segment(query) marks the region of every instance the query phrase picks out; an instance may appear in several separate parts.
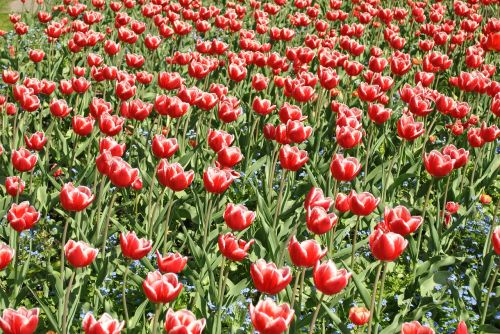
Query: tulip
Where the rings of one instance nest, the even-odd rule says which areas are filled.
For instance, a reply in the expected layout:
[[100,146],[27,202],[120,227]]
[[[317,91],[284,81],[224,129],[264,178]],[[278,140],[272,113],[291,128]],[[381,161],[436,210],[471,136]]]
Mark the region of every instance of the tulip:
[[456,330],[455,333],[456,334],[468,334],[468,331],[466,323],[462,320],[458,325]]
[[353,324],[358,325],[356,326],[361,326],[367,323],[368,323],[370,316],[370,311],[364,307],[351,307],[349,311],[349,318]]
[[412,116],[403,115],[397,122],[397,130],[398,136],[408,141],[412,141],[417,138],[425,132],[424,126],[422,122],[415,122]]
[[157,261],[159,270],[163,273],[169,273],[167,272],[176,273],[180,273],[184,268],[187,262],[188,258],[183,256],[179,253],[169,253],[163,258],[161,254],[157,249],[156,253],[157,257]]
[[169,163],[166,159],[162,159],[159,164],[156,172],[159,182],[164,186],[169,188],[174,191],[180,191],[184,190],[189,187],[192,182],[194,178],[194,171],[185,172],[182,166],[178,163]]
[[306,197],[304,203],[304,207],[306,210],[310,207],[313,208],[317,206],[321,207],[327,210],[331,207],[333,202],[332,198],[328,197],[325,197],[321,188],[312,187]]
[[102,314],[98,321],[95,319],[92,313],[87,313],[84,318],[82,324],[82,328],[85,334],[120,334],[125,325],[125,321],[120,321],[113,319],[110,315],[106,313]]
[[47,141],[47,137],[45,137],[44,133],[40,131],[37,131],[37,132],[33,134],[29,137],[26,134],[24,137],[25,143],[28,148],[32,150],[38,151],[42,150]]
[[401,328],[401,334],[434,334],[434,330],[426,326],[422,325],[417,321],[411,321],[413,322],[409,322],[403,323],[403,324]]
[[276,264],[272,263],[273,262],[267,263],[264,259],[260,259],[256,262],[251,264],[250,268],[250,272],[255,288],[261,292],[274,295],[285,289],[292,279],[290,267],[284,267],[280,269],[277,268]]
[[292,171],[296,171],[302,167],[309,159],[306,151],[301,150],[297,147],[293,147],[286,145],[280,149],[279,153],[279,157],[280,163],[283,169]]
[[21,172],[31,171],[34,167],[39,157],[35,154],[32,154],[24,148],[20,148],[20,149],[12,151],[11,159],[13,167],[17,170]]
[[40,213],[36,211],[34,207],[30,206],[29,202],[26,201],[19,204],[13,203],[7,214],[7,218],[12,228],[18,232],[22,232],[24,230],[29,229],[37,223],[40,218]]
[[194,314],[188,310],[185,309],[177,311],[174,311],[170,308],[169,308],[166,315],[165,322],[165,330],[167,334],[201,334],[205,327],[206,323],[206,319],[201,319],[197,320]]
[[221,169],[217,167],[209,167],[205,172],[204,170],[203,179],[204,185],[206,190],[211,193],[220,194],[227,190],[227,188],[231,185],[235,178],[235,177],[229,170],[225,169]]
[[343,290],[346,287],[351,276],[351,273],[348,273],[346,269],[342,269],[338,270],[335,264],[330,260],[327,261],[321,264],[319,260],[318,260],[314,268],[313,277],[316,288],[320,291],[326,295],[331,295],[336,294]]
[[91,190],[87,187],[83,186],[74,187],[72,183],[66,183],[62,188],[60,194],[60,201],[62,206],[65,210],[72,211],[82,211],[92,203],[95,197],[95,196],[91,194]]
[[251,225],[255,219],[256,215],[255,212],[251,211],[245,206],[240,204],[236,205],[232,203],[228,203],[224,212],[223,217],[225,222],[231,230],[241,231],[245,229]]
[[262,99],[259,97],[255,97],[252,104],[252,108],[256,113],[260,115],[265,116],[271,113],[276,109],[276,108],[275,104],[274,106],[271,101],[266,99]]
[[367,216],[373,212],[376,208],[380,201],[380,199],[374,197],[370,192],[365,192],[357,194],[353,189],[349,196],[349,207],[351,212],[356,215],[361,216]]
[[361,165],[356,158],[352,157],[344,158],[343,154],[335,154],[332,159],[330,166],[330,170],[334,178],[338,181],[350,181],[355,178],[361,169]]
[[497,227],[494,231],[492,235],[492,243],[494,251],[497,255],[500,255],[500,227]]
[[120,144],[117,142],[111,137],[104,137],[106,138],[102,138],[99,142],[99,152],[102,153],[106,151],[110,152],[112,156],[119,157],[123,156],[124,153],[126,148],[126,144]]
[[176,138],[167,138],[162,135],[154,135],[152,143],[152,150],[154,155],[158,158],[169,158],[178,150],[179,146]]
[[427,171],[431,176],[439,178],[448,175],[452,171],[453,167],[453,163],[451,158],[447,155],[440,153],[439,151],[433,150],[428,154],[426,153],[424,157],[424,165]]
[[250,303],[250,315],[254,329],[263,334],[280,334],[285,332],[293,319],[294,314],[294,310],[290,308],[289,304],[285,303],[280,305],[276,304],[272,299],[268,298],[262,300],[261,299],[255,307]]
[[350,196],[342,193],[338,193],[335,200],[335,207],[340,213],[344,213],[350,211]]
[[404,237],[399,234],[392,232],[384,231],[383,226],[378,225],[372,233],[369,238],[369,242],[370,248],[374,257],[382,261],[393,261],[399,257],[403,252],[408,245],[408,241]]
[[453,169],[457,169],[460,168],[465,165],[468,161],[469,153],[469,151],[467,151],[463,148],[458,149],[453,145],[449,145],[445,147],[444,147],[442,151],[444,155],[450,156],[453,165]]
[[183,287],[183,284],[179,282],[176,274],[172,273],[167,273],[163,275],[158,271],[148,273],[146,278],[143,282],[142,286],[147,298],[154,303],[160,303],[165,304],[170,302],[174,300],[180,293]]
[[97,256],[98,250],[93,248],[83,241],[79,241],[69,240],[64,247],[64,251],[66,259],[72,266],[76,268],[80,268],[85,267],[91,264]]
[[450,213],[451,214],[455,214],[459,209],[460,205],[458,203],[454,202],[448,201],[445,206],[446,211]]
[[217,156],[217,161],[223,166],[227,168],[231,168],[235,166],[237,164],[243,159],[243,155],[241,154],[241,150],[237,147],[225,147],[218,151]]
[[384,221],[390,231],[405,236],[412,233],[419,228],[423,221],[422,217],[418,216],[411,216],[410,211],[405,207],[400,205],[393,209],[385,208],[384,217]]
[[125,233],[120,233],[120,244],[123,255],[128,258],[135,260],[140,260],[149,253],[152,247],[152,241],[142,238],[138,238],[135,232],[129,232]]
[[314,239],[306,240],[302,242],[298,242],[295,236],[293,236],[289,243],[288,248],[289,254],[292,261],[295,266],[302,267],[313,267],[317,261],[324,257],[327,253],[326,249],[322,250],[319,244]]
[[112,184],[117,187],[122,187],[122,188],[134,186],[134,185],[139,179],[139,170],[136,168],[132,168],[129,164],[118,157],[114,157],[110,162],[107,176],[108,176]]
[[75,115],[72,119],[72,127],[74,132],[78,135],[83,136],[87,136],[92,132],[95,120],[91,116],[85,117],[79,115]]
[[7,267],[12,260],[14,256],[14,250],[11,248],[6,244],[2,242],[0,242],[0,270],[2,270]]
[[209,131],[208,138],[207,140],[210,147],[213,151],[217,153],[218,152],[225,147],[226,147],[230,146],[234,139],[234,136],[222,130],[214,130],[210,129]]
[[38,325],[39,317],[40,312],[38,308],[31,309],[29,310],[21,306],[18,310],[8,308],[4,310],[0,319],[0,329],[6,334],[31,334],[35,333]]
[[10,196],[15,197],[19,195],[24,191],[25,187],[25,183],[20,177],[16,176],[11,176],[6,178],[5,183],[5,187],[7,192]]
[[314,233],[319,235],[324,234],[331,230],[337,223],[338,219],[335,213],[328,213],[323,207],[318,206],[314,207],[309,207],[306,212],[306,222],[308,230]]
[[121,132],[124,123],[124,119],[116,115],[111,115],[107,113],[103,113],[99,118],[99,128],[101,132],[109,136],[114,136]]
[[246,257],[251,246],[253,245],[254,241],[253,239],[247,242],[243,240],[239,240],[231,233],[227,233],[227,234],[219,236],[218,241],[218,246],[220,251],[223,256],[229,259],[237,262],[242,261]]

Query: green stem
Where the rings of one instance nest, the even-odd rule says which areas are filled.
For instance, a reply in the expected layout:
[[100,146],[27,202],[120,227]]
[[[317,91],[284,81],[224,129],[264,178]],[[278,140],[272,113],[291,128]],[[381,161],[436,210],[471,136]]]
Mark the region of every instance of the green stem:
[[61,253],[60,258],[61,256],[60,262],[61,260],[60,267],[60,274],[61,280],[64,280],[64,275],[65,257],[65,253],[64,249],[66,242],[68,226],[69,224],[70,218],[68,218],[65,223],[63,231],[63,234],[61,242]]
[[382,302],[383,298],[385,281],[387,272],[388,264],[388,262],[384,262],[383,267],[382,276],[381,280],[380,287],[379,299],[377,309],[377,316],[375,322],[375,324],[374,333],[377,334],[379,329],[378,323],[379,325],[381,311],[382,307]]
[[377,292],[378,281],[379,281],[382,268],[384,266],[381,262],[378,266],[378,267],[374,283],[373,288],[372,296],[370,306],[370,315],[368,325],[368,334],[371,334],[372,328],[373,319],[373,315],[375,310],[375,304]]
[[102,245],[101,247],[102,257],[104,260],[105,256],[106,245],[108,234],[109,228],[109,224],[113,210],[113,206],[116,199],[117,193],[117,191],[115,191],[112,196],[107,214],[105,223],[104,228]]
[[152,239],[152,235],[154,226],[153,221],[154,217],[152,215],[151,210],[152,200],[155,182],[155,176],[158,165],[156,165],[151,176],[151,182],[149,191],[148,196],[148,200],[147,209],[146,213],[148,218],[147,225],[149,229],[148,236],[150,240]]
[[325,296],[325,294],[322,294],[318,304],[313,315],[308,333],[311,334],[315,333],[314,332],[316,320],[318,316],[319,312],[321,308],[322,302]]
[[225,274],[225,268],[226,260],[224,256],[221,263],[221,265],[219,279],[218,301],[218,308],[216,320],[216,331],[221,332],[222,328],[221,321],[222,313],[222,309],[224,296],[226,283],[229,272],[229,269]]
[[127,326],[129,325],[129,317],[127,305],[126,294],[126,290],[128,275],[129,274],[130,260],[127,260],[126,263],[126,267],[124,273],[123,279],[122,294],[122,300],[125,317]]
[[62,334],[67,334],[68,332],[67,323],[68,307],[71,291],[76,274],[76,271],[74,271],[71,277],[65,293],[63,310],[62,329]]
[[273,222],[273,229],[276,231],[279,214],[280,214],[283,197],[283,191],[286,183],[287,171],[288,170],[284,170],[282,176],[280,183],[279,191],[278,196]]
[[[427,192],[425,199],[422,216],[422,220],[425,224],[425,218],[427,210],[430,194],[434,183],[434,179],[432,179]],[[419,262],[418,261],[419,254],[421,245],[423,230],[423,223],[419,230],[417,242],[417,246],[415,259],[415,263]],[[416,269],[416,264],[415,267]]]
[[152,334],[157,334],[157,331],[159,320],[160,315],[161,311],[161,304],[156,304],[156,309],[153,321],[152,332]]
[[356,248],[357,237],[359,228],[359,224],[361,219],[361,216],[358,216],[356,222],[353,238],[351,255],[351,259],[350,266],[353,270],[355,252]]
[[495,283],[496,282],[496,278],[499,272],[500,268],[500,266],[497,266],[497,268],[494,273],[487,292],[485,303],[483,308],[481,321],[481,325],[484,325],[485,323],[490,297],[492,291]]
[[165,254],[167,251],[167,241],[169,229],[169,225],[171,213],[174,201],[174,197],[175,193],[173,192],[172,192],[167,205],[167,210],[166,217],[164,223],[164,236],[163,253]]
[[205,250],[207,245],[208,239],[209,229],[212,211],[213,201],[212,195],[211,197],[209,193],[210,198],[208,200],[207,210],[206,210],[204,222],[204,227],[203,244]]

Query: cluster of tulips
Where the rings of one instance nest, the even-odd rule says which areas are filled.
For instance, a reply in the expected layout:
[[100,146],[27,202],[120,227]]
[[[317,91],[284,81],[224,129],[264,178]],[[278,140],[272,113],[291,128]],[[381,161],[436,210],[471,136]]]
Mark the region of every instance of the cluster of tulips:
[[[0,84],[0,216],[0,329],[7,334],[58,333],[114,334],[135,333],[199,334],[203,333],[366,333],[371,334],[494,333],[498,332],[500,229],[499,139],[500,85],[496,68],[500,46],[500,21],[497,0],[414,1],[346,0],[259,0],[241,1],[179,0],[39,0],[23,2],[23,12],[10,14],[11,31],[0,30],[1,79]],[[465,272],[476,302],[469,305],[458,298],[462,291],[451,287],[437,297],[432,293],[443,275],[450,279],[453,272]],[[471,237],[478,255],[470,259],[459,245]],[[488,227],[479,234],[466,229],[473,219],[483,220]],[[451,297],[455,311],[442,314]],[[234,309],[243,302],[242,315]],[[397,288],[396,277],[404,282]]]

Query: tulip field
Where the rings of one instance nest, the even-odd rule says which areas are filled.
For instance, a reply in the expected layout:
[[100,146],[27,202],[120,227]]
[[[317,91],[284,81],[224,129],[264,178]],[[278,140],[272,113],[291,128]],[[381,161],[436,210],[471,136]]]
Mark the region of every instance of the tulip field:
[[305,333],[340,334],[500,334],[500,74],[500,2],[496,0],[232,0],[33,0],[4,15],[9,2],[1,2],[0,31],[0,332],[7,334],[147,334],[253,334]]

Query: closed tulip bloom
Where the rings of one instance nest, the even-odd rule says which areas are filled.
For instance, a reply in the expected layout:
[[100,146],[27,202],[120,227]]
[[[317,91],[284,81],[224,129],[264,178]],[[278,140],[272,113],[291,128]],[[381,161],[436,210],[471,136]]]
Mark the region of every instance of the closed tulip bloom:
[[432,334],[436,333],[430,328],[426,326],[422,325],[417,321],[411,321],[413,322],[409,322],[403,323],[403,324],[401,328],[401,334]]
[[358,86],[357,91],[359,97],[362,101],[371,102],[375,101],[382,93],[379,85],[371,85],[363,82]]
[[443,148],[442,152],[443,154],[448,156],[452,159],[453,169],[457,169],[462,167],[463,166],[468,162],[469,152],[463,148],[458,149],[453,145],[447,145],[447,146]]
[[414,232],[419,228],[423,221],[421,216],[411,216],[409,210],[405,207],[400,205],[392,209],[385,208],[384,217],[384,222],[388,227],[390,231],[405,236]]
[[206,319],[201,319],[197,320],[194,314],[188,310],[184,309],[183,310],[175,311],[169,308],[166,315],[165,322],[165,330],[167,334],[201,334],[205,327],[206,323]]
[[228,203],[224,212],[223,217],[225,222],[231,230],[241,231],[245,229],[251,225],[254,221],[256,216],[255,212],[251,211],[245,206],[241,204],[236,205],[232,203]]
[[327,295],[331,295],[336,294],[343,290],[347,285],[352,274],[343,269],[338,270],[335,264],[330,260],[329,260],[321,264],[319,260],[314,267],[313,277],[316,288],[323,293]]
[[294,265],[300,267],[313,267],[317,261],[324,257],[327,253],[327,249],[322,250],[321,247],[316,240],[312,239],[298,242],[295,236],[293,236],[289,243],[288,247],[288,251],[291,259]]
[[289,138],[292,142],[297,143],[301,143],[306,140],[308,139],[312,132],[312,127],[308,126],[304,126],[301,122],[302,121],[294,120],[289,120],[286,125],[286,130],[287,138]]
[[484,121],[480,129],[480,135],[482,139],[486,142],[493,142],[497,138],[500,136],[500,129],[495,125],[490,126],[488,127]]
[[356,129],[349,126],[337,126],[336,131],[336,139],[338,143],[341,147],[345,149],[349,149],[355,147],[361,142],[362,138],[362,132]]
[[397,125],[397,130],[398,136],[408,141],[412,141],[420,136],[425,132],[424,125],[422,122],[415,122],[413,116],[409,115],[402,115],[400,119],[398,120]]
[[303,150],[301,150],[297,147],[292,147],[289,145],[285,145],[280,149],[279,154],[279,158],[282,168],[288,170],[292,171],[296,171],[302,167],[309,160],[307,152]]
[[453,162],[449,155],[445,155],[440,152],[436,150],[432,150],[429,154],[426,153],[424,157],[424,165],[427,171],[431,176],[439,178],[443,177],[449,174],[453,169]]
[[160,183],[164,186],[169,188],[174,191],[181,191],[189,187],[192,182],[194,178],[194,171],[189,171],[185,172],[182,166],[178,163],[169,163],[166,159],[162,159],[158,165],[157,174],[158,179]]
[[72,266],[76,268],[80,268],[85,267],[91,264],[97,256],[98,250],[92,247],[83,241],[79,241],[69,240],[66,244],[64,248],[65,255],[66,259]]
[[129,232],[125,233],[120,233],[120,242],[121,250],[124,256],[131,259],[135,260],[139,260],[146,256],[150,251],[152,247],[152,241],[148,240],[144,238],[139,239],[135,233],[136,232]]
[[171,90],[179,89],[183,85],[185,80],[184,80],[178,72],[160,72],[158,75],[158,84],[162,89]]
[[357,194],[353,189],[349,195],[349,204],[350,210],[353,214],[361,216],[367,216],[373,212],[376,208],[380,201],[380,198],[375,198],[371,193],[367,192]]
[[121,132],[124,123],[124,119],[116,115],[111,115],[108,113],[103,113],[99,118],[99,128],[101,132],[109,136],[114,136]]
[[351,307],[349,311],[349,318],[354,325],[361,326],[367,323],[368,323],[370,316],[370,311],[364,307]]
[[120,334],[125,325],[125,321],[121,321],[114,319],[110,315],[106,313],[102,314],[98,321],[95,319],[92,313],[87,313],[83,320],[82,324],[82,328],[85,334]]
[[318,206],[323,208],[327,210],[332,206],[333,202],[332,198],[328,197],[325,197],[321,188],[313,187],[312,187],[308,194],[306,196],[304,203],[304,207],[306,210],[310,207],[312,208]]
[[240,148],[236,147],[232,146],[234,147],[225,147],[218,151],[217,156],[217,160],[223,167],[230,168],[234,167],[237,164],[243,159]]
[[217,167],[210,167],[203,173],[203,180],[205,188],[208,192],[213,193],[220,194],[227,190],[227,188],[231,185],[235,178],[231,171],[226,169],[221,169]]
[[252,109],[258,114],[264,116],[268,115],[276,109],[276,108],[275,104],[274,106],[271,101],[266,99],[262,99],[259,97],[255,97],[252,104]]
[[338,193],[335,200],[335,207],[340,213],[344,213],[350,211],[350,199],[349,201],[350,196],[342,193]]
[[169,273],[167,272],[176,273],[180,273],[184,268],[187,262],[188,258],[183,256],[179,253],[169,253],[163,257],[157,249],[156,253],[157,257],[157,261],[159,270],[163,273]]
[[24,230],[29,229],[34,226],[35,222],[36,224],[40,218],[40,213],[26,201],[19,204],[13,203],[7,214],[7,218],[12,228],[18,232],[22,232]]
[[371,251],[375,258],[382,261],[393,261],[397,259],[403,252],[407,246],[408,242],[404,237],[399,234],[392,232],[385,231],[382,226],[378,225],[372,233],[369,238],[369,243]]
[[247,242],[241,239],[237,239],[232,233],[228,233],[219,236],[218,241],[218,246],[220,251],[222,255],[231,260],[236,261],[241,261],[246,257],[251,246],[253,245],[254,241],[253,239]]
[[31,152],[24,148],[20,148],[20,149],[12,151],[11,160],[13,167],[20,172],[24,172],[31,171],[34,167],[37,162],[38,158],[37,154],[31,154]]
[[469,128],[467,132],[467,138],[470,146],[475,147],[481,147],[486,143],[481,135],[481,130],[478,128]]
[[137,168],[133,168],[125,161],[118,157],[113,157],[110,163],[109,167],[109,171],[107,175],[114,186],[124,188],[133,186],[135,182],[139,179],[139,171]]
[[468,331],[466,323],[462,319],[458,325],[456,330],[455,333],[456,334],[468,334]]
[[390,117],[392,112],[392,109],[386,108],[381,104],[370,103],[368,106],[368,115],[370,119],[371,120],[377,124],[382,124],[386,122]]
[[95,197],[95,196],[91,194],[91,190],[87,187],[83,186],[74,187],[72,183],[66,183],[62,188],[60,194],[60,201],[62,206],[65,210],[72,211],[82,211],[91,204]]
[[250,272],[255,288],[261,292],[273,295],[278,293],[284,289],[285,289],[292,279],[290,267],[284,267],[280,269],[277,268],[276,264],[272,263],[273,262],[267,263],[264,259],[260,259],[256,262],[251,264],[250,268]]
[[214,130],[210,129],[209,131],[208,138],[207,140],[210,147],[215,153],[219,152],[222,148],[227,147],[231,145],[234,139],[234,136],[222,130]]
[[176,138],[167,138],[162,135],[154,135],[152,143],[152,150],[154,155],[158,158],[169,158],[178,150],[179,146]]
[[95,119],[90,116],[86,117],[81,116],[79,115],[75,115],[72,119],[72,127],[74,132],[78,135],[83,136],[87,136],[91,134],[95,121]]
[[324,208],[320,206],[314,207],[309,207],[306,212],[306,222],[308,230],[316,234],[320,235],[325,233],[331,230],[336,224],[338,220],[335,213],[328,213]]
[[500,227],[497,227],[494,231],[493,235],[492,236],[492,243],[494,250],[497,255],[500,255]]
[[272,299],[268,298],[259,301],[255,307],[251,303],[249,308],[251,320],[255,330],[262,334],[281,334],[287,330],[294,317],[294,310],[290,308],[289,304],[285,303],[280,305],[276,304]]
[[158,271],[148,273],[147,277],[143,282],[142,286],[147,298],[154,303],[160,303],[165,304],[170,302],[174,300],[179,295],[183,288],[183,284],[179,282],[176,274],[172,273],[167,273],[163,275]]
[[4,243],[0,241],[0,270],[2,270],[7,267],[12,260],[14,255],[14,250]]
[[54,99],[50,104],[49,109],[52,115],[59,118],[63,118],[69,115],[69,114],[72,110],[73,109],[68,106],[66,101],[62,99],[58,100]]
[[355,178],[361,169],[361,165],[355,157],[350,157],[344,158],[343,154],[335,154],[332,159],[330,166],[330,170],[334,178],[339,181],[350,181]]
[[2,80],[3,80],[5,84],[12,85],[16,83],[19,79],[20,78],[20,74],[16,71],[12,70],[3,70],[2,75]]
[[44,133],[40,131],[37,131],[37,132],[33,134],[29,137],[26,134],[24,137],[25,143],[28,148],[32,150],[38,151],[42,150],[47,141],[47,137],[45,137]]
[[31,309],[29,310],[21,306],[18,310],[8,308],[4,310],[0,319],[0,327],[4,334],[31,334],[35,333],[38,325],[39,319],[39,313],[40,313],[38,308]]
[[16,176],[11,176],[6,178],[5,183],[5,187],[7,192],[10,196],[15,197],[23,192],[25,188],[25,184],[23,180],[20,177]]
[[119,157],[123,156],[124,153],[126,149],[126,143],[120,144],[111,137],[104,137],[106,138],[102,138],[99,142],[99,152],[103,154],[106,150],[110,152],[112,156]]

